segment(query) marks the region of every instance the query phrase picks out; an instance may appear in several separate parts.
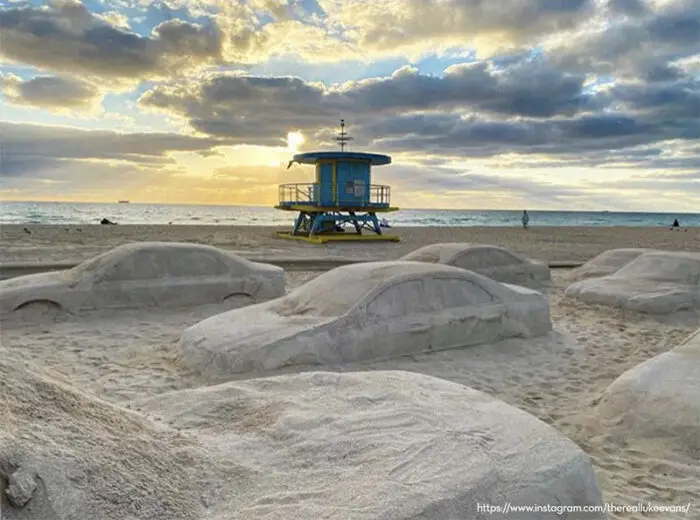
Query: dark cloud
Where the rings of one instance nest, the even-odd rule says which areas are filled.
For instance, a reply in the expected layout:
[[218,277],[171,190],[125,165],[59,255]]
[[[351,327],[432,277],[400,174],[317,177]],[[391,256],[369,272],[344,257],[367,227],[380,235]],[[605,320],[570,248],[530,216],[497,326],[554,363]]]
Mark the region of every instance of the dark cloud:
[[700,119],[700,80],[692,78],[682,78],[678,81],[671,83],[622,83],[612,88],[606,95],[609,103],[618,105],[629,113],[639,113],[647,115],[656,120],[673,119]]
[[0,76],[0,85],[7,101],[14,104],[25,105],[50,109],[90,109],[95,107],[102,97],[100,90],[92,84],[75,79],[51,76],[40,76],[25,80],[10,74]]
[[643,16],[649,14],[650,10],[648,4],[643,0],[608,0],[607,6],[613,14],[620,14],[635,17]]
[[520,61],[507,68],[495,69],[488,61],[451,67],[443,77],[422,75],[405,66],[390,77],[360,81],[329,90],[318,84],[311,84],[295,77],[259,77],[236,75],[213,76],[198,85],[190,83],[156,87],[144,94],[140,100],[142,106],[156,108],[187,117],[195,129],[214,135],[221,135],[259,144],[268,144],[294,128],[310,132],[328,125],[342,114],[354,114],[371,119],[408,111],[460,109],[503,116],[521,116],[544,118],[559,114],[574,114],[587,107],[589,99],[582,91],[584,78],[561,73],[551,68],[542,60]]
[[137,133],[123,134],[111,131],[80,130],[71,128],[0,122],[0,176],[5,177],[40,175],[63,164],[67,160],[104,160],[123,161],[155,167],[171,162],[166,153],[172,151],[197,151],[210,149],[223,143],[219,140],[211,138],[199,138],[176,134],[156,133]]
[[[643,5],[639,2],[617,0],[607,4],[612,7],[613,16],[606,16],[604,29],[584,31],[565,39],[563,43],[549,50],[552,60],[565,70],[613,75],[617,77],[643,77],[649,81],[664,81],[678,77],[679,72],[671,62],[700,53],[700,3],[696,0],[675,0],[661,3],[653,8],[648,3]],[[622,14],[627,16],[615,17],[614,14]]]
[[177,19],[164,22],[155,27],[151,36],[145,37],[110,25],[92,13],[82,3],[75,1],[52,2],[48,7],[7,7],[0,9],[0,29],[3,33],[0,54],[7,58],[42,68],[66,73],[71,72],[111,78],[133,79],[177,73],[184,69],[220,59],[222,45],[220,33],[215,25],[204,26],[188,23]]
[[[700,140],[700,81],[683,75],[674,81],[647,83],[638,80],[618,82],[605,89],[586,89],[583,77],[567,74],[553,68],[548,58],[535,56],[514,59],[475,62],[451,67],[443,77],[419,74],[407,67],[398,70],[391,77],[358,81],[331,88],[290,77],[258,77],[239,75],[212,76],[202,82],[159,86],[145,93],[140,102],[142,106],[156,108],[186,117],[194,128],[207,134],[231,138],[239,143],[275,144],[290,130],[301,130],[311,137],[309,146],[331,146],[335,122],[340,115],[352,115],[351,123],[356,145],[391,152],[413,152],[436,156],[465,157],[494,157],[501,154],[550,155],[569,165],[605,165],[605,158],[600,155],[671,140]],[[665,158],[656,161],[671,168],[693,164],[694,158]],[[616,163],[640,164],[651,157],[634,157],[637,152],[631,152]]]
[[654,123],[621,114],[603,113],[566,119],[559,118],[542,121],[490,121],[475,117],[465,118],[455,115],[437,114],[413,115],[389,117],[375,121],[361,129],[369,136],[382,136],[371,140],[376,147],[390,151],[418,150],[428,154],[470,157],[489,157],[508,153],[553,155],[578,154],[581,162],[586,162],[580,154],[622,149],[672,139],[700,139],[700,129],[695,120]]

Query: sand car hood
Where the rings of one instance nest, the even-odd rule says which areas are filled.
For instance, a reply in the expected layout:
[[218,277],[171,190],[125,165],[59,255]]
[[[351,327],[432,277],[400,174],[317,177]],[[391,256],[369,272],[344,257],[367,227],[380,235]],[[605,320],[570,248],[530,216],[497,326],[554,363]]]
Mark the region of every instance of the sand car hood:
[[46,299],[55,300],[57,294],[62,294],[63,289],[68,290],[63,270],[57,272],[41,273],[17,277],[0,281],[0,310],[3,314],[11,312],[20,305],[32,300],[41,300]]
[[272,311],[259,309],[257,304],[250,307],[234,310],[211,317],[186,329],[180,338],[179,349],[182,357],[198,366],[207,366],[207,372],[221,374],[260,371],[272,369],[294,363],[301,363],[307,343],[302,336],[309,335],[335,319],[310,316],[282,316]]
[[5,293],[6,291],[15,290],[35,288],[46,286],[66,285],[66,279],[65,275],[66,271],[54,271],[20,276],[0,281],[0,293]]

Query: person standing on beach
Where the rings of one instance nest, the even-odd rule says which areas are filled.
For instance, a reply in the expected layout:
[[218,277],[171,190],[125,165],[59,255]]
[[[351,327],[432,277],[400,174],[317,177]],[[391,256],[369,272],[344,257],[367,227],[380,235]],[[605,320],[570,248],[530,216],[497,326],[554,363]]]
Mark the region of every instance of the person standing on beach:
[[528,229],[529,217],[527,210],[525,210],[523,211],[522,220],[523,228],[527,230]]

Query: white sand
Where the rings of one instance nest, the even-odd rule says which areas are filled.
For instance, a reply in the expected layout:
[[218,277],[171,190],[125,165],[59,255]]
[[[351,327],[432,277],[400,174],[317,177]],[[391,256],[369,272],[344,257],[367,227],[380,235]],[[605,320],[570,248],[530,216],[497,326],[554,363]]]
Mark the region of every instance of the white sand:
[[[553,286],[549,296],[555,332],[551,338],[530,341],[512,340],[493,345],[344,367],[352,369],[416,371],[461,383],[495,396],[553,425],[583,448],[593,458],[606,501],[619,505],[650,501],[661,505],[696,504],[688,516],[678,513],[613,513],[610,518],[643,519],[699,518],[700,512],[700,481],[697,461],[679,461],[677,455],[658,450],[648,454],[644,445],[633,444],[610,433],[599,421],[591,420],[594,408],[607,386],[625,371],[676,346],[698,327],[665,323],[633,312],[563,299],[563,289],[576,279],[572,272],[553,272]],[[227,309],[216,304],[189,309],[105,312],[62,318],[55,322],[48,316],[40,327],[34,322],[0,322],[1,345],[16,356],[63,375],[74,386],[108,402],[128,407],[130,401],[178,389],[200,387],[204,382],[175,363],[175,344],[184,328]],[[571,236],[563,236],[557,231],[545,236],[540,229],[520,240],[521,233],[489,230],[494,244],[508,246],[512,237],[518,253],[541,259],[586,259],[608,247],[643,247],[700,250],[700,233],[615,231],[610,229],[597,232],[573,231]],[[56,231],[40,229],[27,238],[2,231],[1,261],[65,259],[83,258],[134,237],[123,227],[118,238],[106,236],[119,226],[110,226],[108,230],[91,230],[91,238],[79,243],[73,237],[63,245]],[[489,242],[487,235],[450,237],[445,230],[431,235],[421,229],[419,238],[402,248],[360,246],[359,250],[393,259],[432,241],[460,241]],[[230,249],[241,250],[247,240],[253,250],[258,243],[252,233],[233,236],[225,228],[217,231],[215,244],[228,244]],[[99,431],[97,419],[88,417],[73,423],[77,431]],[[296,286],[319,274],[295,272],[287,275],[289,286]],[[258,254],[289,253],[287,244],[271,241],[264,246],[278,248],[253,251]],[[98,404],[98,408],[118,423],[125,412]],[[115,468],[123,453],[105,450],[103,463],[114,457]],[[138,426],[144,438],[159,439],[150,426]],[[40,438],[51,438],[52,430],[41,431],[41,421],[36,422]],[[157,233],[141,227],[144,240]],[[303,254],[318,255],[319,248],[306,249]],[[188,239],[172,230],[172,239]],[[45,404],[48,413],[58,402]],[[0,438],[0,455],[7,449]],[[213,235],[203,235],[198,231],[202,242]]]

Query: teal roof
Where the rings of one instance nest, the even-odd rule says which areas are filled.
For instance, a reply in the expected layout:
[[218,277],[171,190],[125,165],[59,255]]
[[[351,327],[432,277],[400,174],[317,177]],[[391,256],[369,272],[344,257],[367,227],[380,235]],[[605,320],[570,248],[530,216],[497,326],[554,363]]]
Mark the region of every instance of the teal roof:
[[327,152],[310,152],[294,155],[293,161],[304,164],[314,164],[322,160],[346,160],[365,161],[375,166],[391,164],[391,157],[386,155],[357,152],[329,151]]

